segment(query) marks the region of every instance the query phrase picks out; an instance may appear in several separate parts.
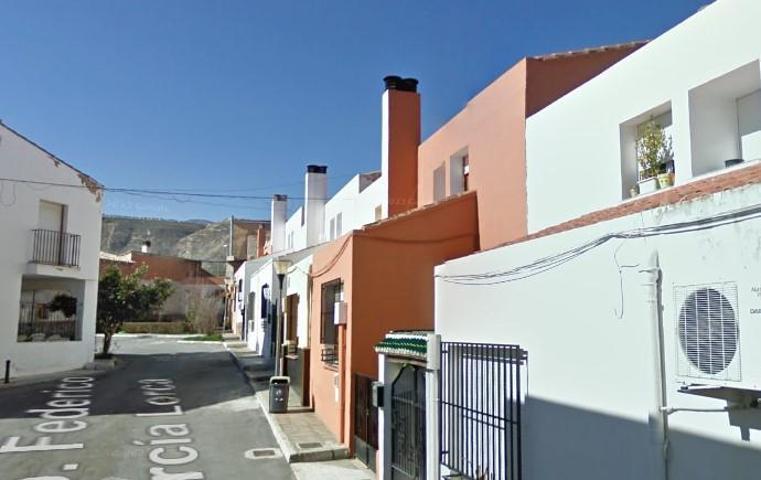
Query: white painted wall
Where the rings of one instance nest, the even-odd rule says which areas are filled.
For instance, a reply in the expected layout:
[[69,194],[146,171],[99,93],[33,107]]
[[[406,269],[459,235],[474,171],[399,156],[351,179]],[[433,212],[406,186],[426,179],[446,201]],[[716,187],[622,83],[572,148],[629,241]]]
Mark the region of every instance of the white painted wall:
[[[637,117],[648,117],[650,111],[668,103],[673,113],[673,144],[677,184],[689,181],[695,176],[722,165],[725,153],[720,151],[719,158],[701,149],[699,136],[691,131],[691,122],[706,122],[690,115],[697,107],[690,108],[690,91],[743,67],[755,69],[755,82],[761,79],[758,63],[761,52],[761,33],[757,20],[761,15],[761,3],[754,0],[718,0],[577,89],[571,92],[527,120],[527,172],[528,228],[533,232],[592,211],[618,204],[628,195],[629,185],[621,172],[630,174],[621,164],[622,150],[631,147],[625,144],[621,127]],[[723,130],[721,142],[725,141],[732,126],[737,129],[737,116],[731,122],[728,114],[722,120],[721,112],[708,109],[702,112],[715,125],[721,119]],[[759,88],[749,86],[748,95]],[[715,145],[716,139],[707,146]]]
[[302,223],[302,218],[304,218],[303,206],[296,210],[286,222],[285,231],[285,242],[283,250],[273,250],[274,255],[284,252],[300,250],[307,247],[307,227],[305,223]]
[[[249,282],[247,291],[255,294],[255,300],[254,305],[248,305],[247,308],[253,308],[252,324],[247,339],[248,347],[266,357],[271,357],[270,346],[270,338],[273,333],[272,328],[275,324],[274,320],[268,321],[267,316],[262,314],[262,302],[268,300],[275,301],[279,296],[278,284],[272,262],[272,258],[268,257],[259,261],[249,274]],[[262,299],[262,287],[266,285],[269,286],[269,299]]]
[[[304,349],[309,348],[309,308],[311,303],[310,296],[311,283],[308,275],[311,271],[313,256],[310,254],[304,258],[294,263],[289,270],[285,280],[286,286],[286,297],[294,294],[298,295],[299,301],[298,308],[297,327],[298,347]],[[288,324],[287,320],[283,323]]]
[[[99,196],[85,188],[67,188],[0,181],[0,285],[0,312],[4,312],[0,320],[0,361],[12,360],[12,376],[20,376],[78,368],[92,360],[95,347],[95,314],[96,310],[101,218],[101,204]],[[81,320],[81,340],[70,342],[17,342],[21,286],[23,277],[60,281],[75,285],[80,298],[78,307]],[[7,128],[0,124],[0,177],[83,186],[82,180],[77,172]],[[30,265],[29,261],[33,246],[31,230],[39,226],[40,200],[67,205],[66,232],[81,235],[80,265],[78,269]]]
[[[376,221],[375,215],[376,207],[381,206],[383,212],[387,211],[386,201],[387,195],[384,177],[375,179],[375,174],[359,174],[346,183],[326,204],[325,209],[324,241],[329,241],[355,229]],[[339,213],[341,217],[341,229],[331,239],[331,219],[335,224]],[[385,218],[385,212],[381,218]]]
[[[674,301],[674,287],[726,281],[736,282],[739,300],[740,352],[731,365],[742,369],[742,381],[727,383],[761,388],[761,284],[757,272],[761,270],[761,220],[755,219],[707,230],[643,239],[613,240],[552,270],[521,280],[496,285],[464,286],[436,278],[436,330],[444,341],[458,341],[518,344],[529,352],[523,422],[524,478],[642,479],[658,477],[663,468],[654,423],[657,391],[653,326],[645,293],[646,273],[641,272],[651,251],[658,251],[662,276],[662,319],[665,354],[665,377],[668,407],[723,408],[726,402],[677,392],[683,381],[712,383],[678,376],[678,360],[684,357],[676,338],[678,309]],[[724,478],[754,478],[761,467],[761,409],[731,413],[678,412],[669,416],[669,480],[692,480]],[[447,262],[435,270],[438,276],[504,271],[574,248],[608,233],[685,221],[761,204],[761,186],[755,185],[674,206],[669,206]]]

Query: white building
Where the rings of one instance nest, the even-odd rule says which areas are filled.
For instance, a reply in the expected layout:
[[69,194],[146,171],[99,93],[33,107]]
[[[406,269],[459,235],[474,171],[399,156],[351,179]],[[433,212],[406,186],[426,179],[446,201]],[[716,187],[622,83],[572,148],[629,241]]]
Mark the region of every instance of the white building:
[[[761,101],[761,31],[756,26],[761,4],[752,0],[719,0],[528,120],[527,139],[529,238],[512,244],[448,262],[436,270],[436,332],[442,336],[442,383],[437,387],[443,413],[428,424],[429,432],[443,428],[441,437],[428,435],[431,442],[444,441],[427,460],[438,466],[438,452],[444,452],[443,474],[451,467],[472,477],[509,478],[521,457],[524,478],[642,479],[752,479],[761,467],[761,322],[761,286],[755,273],[760,270],[761,204]],[[634,147],[640,124],[654,118],[673,138],[675,186],[629,199],[629,188],[639,179]],[[516,345],[527,355],[497,353],[500,345]],[[745,163],[725,169],[725,160],[743,159]]]
[[78,368],[93,360],[95,345],[95,322],[99,265],[102,188],[97,182],[6,126],[0,124],[0,198],[0,284],[0,310],[3,314],[0,324],[0,361],[10,360],[12,377]]
[[747,162],[761,159],[761,71],[761,34],[756,21],[761,13],[761,3],[754,0],[718,0],[576,89],[527,120],[527,189],[529,233],[626,200],[638,178],[635,145],[638,126],[652,118],[664,127],[673,140],[675,183],[679,185],[720,172],[728,161],[741,158]]

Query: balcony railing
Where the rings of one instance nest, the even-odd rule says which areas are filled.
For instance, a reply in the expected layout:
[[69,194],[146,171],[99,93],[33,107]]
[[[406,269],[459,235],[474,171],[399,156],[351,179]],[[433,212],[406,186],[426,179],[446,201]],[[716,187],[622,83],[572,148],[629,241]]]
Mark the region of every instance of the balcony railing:
[[336,344],[322,344],[321,357],[322,362],[327,364],[334,365],[338,365],[338,352]]
[[79,267],[80,256],[81,236],[59,231],[40,229],[35,229],[33,232],[33,250],[31,262],[39,264],[70,267]]

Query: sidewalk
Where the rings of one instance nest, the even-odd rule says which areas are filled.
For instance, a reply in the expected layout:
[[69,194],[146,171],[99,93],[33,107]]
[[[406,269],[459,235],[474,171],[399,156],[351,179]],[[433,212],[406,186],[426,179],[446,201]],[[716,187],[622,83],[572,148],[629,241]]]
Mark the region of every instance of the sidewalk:
[[292,466],[297,478],[314,479],[351,479],[364,480],[375,479],[375,473],[365,467],[359,461],[349,458],[348,448],[340,444],[313,411],[301,406],[298,398],[289,397],[289,413],[273,414],[269,412],[269,378],[274,371],[274,363],[272,359],[265,359],[247,349],[245,343],[234,339],[226,339],[224,344],[234,361],[247,378],[252,387],[285,458]]

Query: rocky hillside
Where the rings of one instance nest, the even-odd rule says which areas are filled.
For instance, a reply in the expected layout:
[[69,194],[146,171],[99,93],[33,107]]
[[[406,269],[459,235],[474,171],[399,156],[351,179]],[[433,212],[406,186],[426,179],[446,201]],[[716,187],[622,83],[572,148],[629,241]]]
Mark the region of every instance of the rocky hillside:
[[[180,221],[160,219],[113,216],[104,216],[102,226],[101,251],[118,254],[140,249],[144,241],[151,240],[151,251],[156,254],[173,255],[191,259],[216,260],[224,261],[226,254],[225,245],[228,241],[229,229],[229,221],[211,222],[200,220]],[[205,263],[203,267],[212,273],[219,275],[224,274],[224,263]]]
[[158,254],[174,255],[177,244],[183,238],[205,228],[205,224],[195,221],[188,222],[147,218],[112,216],[103,216],[101,239],[101,251],[118,254],[133,250],[140,250],[144,241],[151,240],[151,251]]

